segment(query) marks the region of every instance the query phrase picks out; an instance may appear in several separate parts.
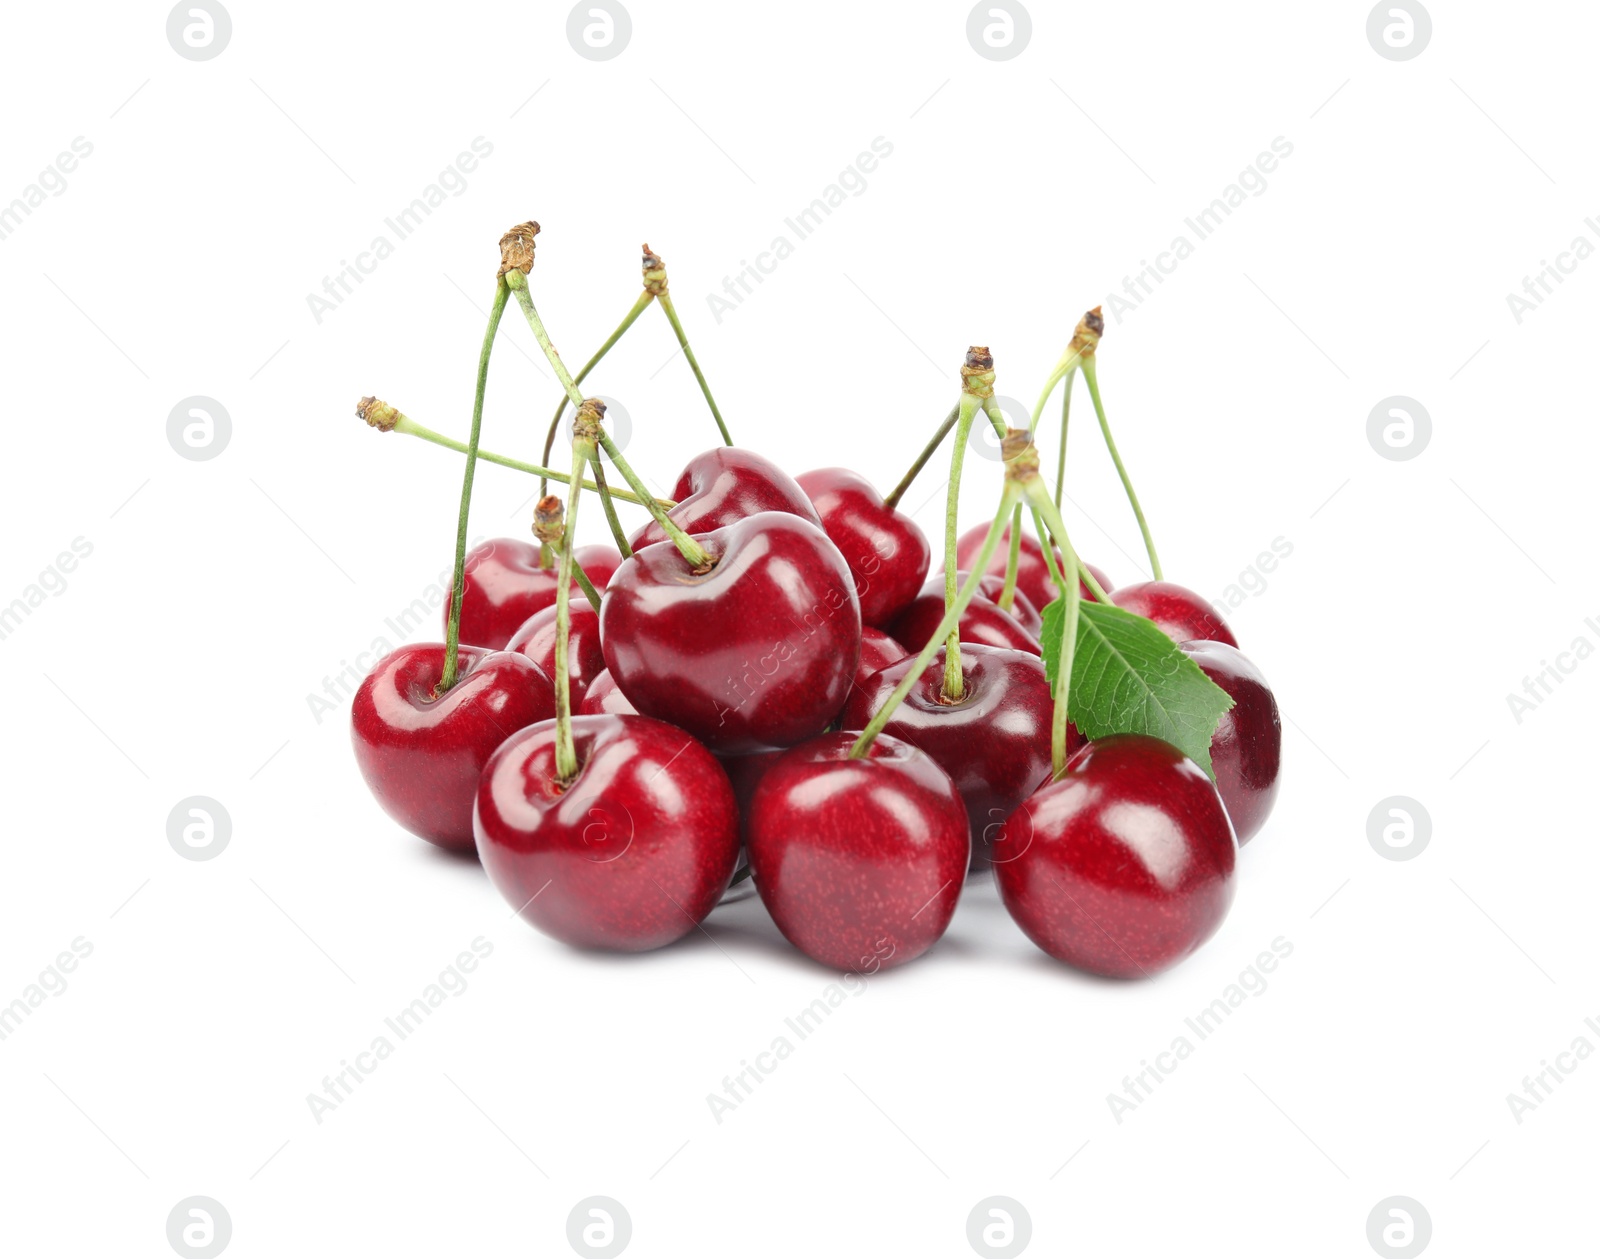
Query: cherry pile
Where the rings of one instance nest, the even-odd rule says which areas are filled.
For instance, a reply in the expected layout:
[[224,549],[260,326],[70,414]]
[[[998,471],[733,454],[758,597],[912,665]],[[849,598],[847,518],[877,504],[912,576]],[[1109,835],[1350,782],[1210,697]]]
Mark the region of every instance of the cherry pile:
[[[940,940],[968,883],[991,876],[1011,917],[1045,953],[1100,976],[1146,977],[1186,957],[1218,929],[1234,894],[1238,848],[1263,828],[1279,787],[1280,723],[1274,695],[1215,607],[1166,579],[1105,416],[1095,369],[1103,322],[1088,313],[1044,387],[1029,430],[1009,429],[993,400],[993,358],[974,346],[960,370],[960,397],[910,472],[886,498],[857,471],[830,467],[795,476],[731,439],[671,303],[664,264],[645,246],[642,293],[620,328],[574,379],[551,344],[529,290],[536,223],[508,231],[479,365],[471,435],[465,445],[440,436],[374,397],[357,410],[369,424],[465,451],[454,586],[441,642],[404,645],[374,666],[352,703],[356,761],[377,802],[404,828],[441,847],[477,854],[496,888],[537,929],[577,947],[630,951],[660,948],[695,930],[734,883],[749,877],[778,929],[801,951],[832,968],[873,969],[912,961]],[[649,304],[664,308],[725,441],[687,462],[668,501],[654,498],[605,432],[605,407],[577,387]],[[1144,537],[1155,579],[1119,587],[1074,552],[1060,514],[1068,401],[1080,373]],[[500,317],[513,295],[564,388],[545,446],[545,465],[568,402],[575,408],[570,472],[480,450],[484,386]],[[531,540],[500,538],[466,549],[474,466],[483,458],[565,484],[566,498],[541,496]],[[990,423],[1003,438],[1006,486],[992,522],[958,534],[955,514],[971,424]],[[926,535],[897,505],[910,482],[953,433],[942,570]],[[1034,440],[1046,402],[1064,381],[1060,449],[1052,496]],[[582,503],[601,507],[616,546],[573,544]],[[625,535],[618,508],[649,516]]]

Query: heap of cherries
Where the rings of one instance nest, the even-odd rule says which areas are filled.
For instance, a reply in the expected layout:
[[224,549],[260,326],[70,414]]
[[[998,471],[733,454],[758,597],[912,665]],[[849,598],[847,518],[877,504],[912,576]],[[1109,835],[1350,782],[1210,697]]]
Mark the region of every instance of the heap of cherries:
[[[469,441],[448,440],[374,397],[357,411],[373,427],[417,435],[467,455],[444,643],[407,644],[377,663],[353,700],[352,735],[359,768],[380,805],[404,828],[443,848],[477,853],[495,886],[533,926],[576,947],[634,951],[662,947],[695,930],[733,885],[749,878],[780,931],[801,951],[831,967],[874,970],[916,959],[944,934],[967,882],[990,874],[1017,925],[1047,954],[1101,976],[1148,976],[1188,955],[1215,932],[1233,899],[1237,848],[1262,828],[1278,791],[1281,724],[1273,694],[1209,602],[1162,577],[1151,535],[1107,423],[1096,376],[1100,312],[1086,314],[1041,393],[1029,430],[1010,429],[993,398],[994,362],[983,346],[968,351],[957,402],[904,480],[885,498],[857,472],[832,467],[794,477],[731,439],[673,307],[661,258],[644,247],[644,289],[623,323],[574,379],[551,344],[529,289],[537,223],[508,231],[480,360]],[[605,406],[577,386],[651,303],[663,307],[726,443],[690,459],[668,500],[654,498],[605,430]],[[1080,373],[1144,537],[1155,579],[1119,587],[1074,552],[1059,510],[1072,382]],[[513,294],[564,388],[538,466],[479,449],[484,392],[498,321]],[[486,458],[567,486],[538,500],[532,540],[497,539],[466,549],[474,466]],[[993,521],[956,536],[962,462],[973,423],[990,423],[1001,437],[1007,477]],[[915,476],[953,433],[943,571],[930,578],[931,544],[898,503]],[[1033,439],[1056,385],[1064,384],[1054,491],[1048,488]],[[575,546],[577,515],[597,499],[616,546]],[[569,401],[573,407],[570,469],[545,467]],[[618,504],[649,514],[630,535],[619,524]]]

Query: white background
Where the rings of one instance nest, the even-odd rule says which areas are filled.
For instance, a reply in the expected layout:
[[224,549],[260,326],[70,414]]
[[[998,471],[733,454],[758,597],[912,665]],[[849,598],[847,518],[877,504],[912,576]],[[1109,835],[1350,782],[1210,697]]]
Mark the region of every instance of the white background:
[[[1587,1229],[1600,1064],[1585,1060],[1519,1125],[1505,1098],[1600,1019],[1594,940],[1593,706],[1600,664],[1586,662],[1518,723],[1505,698],[1580,636],[1600,645],[1589,551],[1598,262],[1586,262],[1519,324],[1505,297],[1580,234],[1600,244],[1591,62],[1600,14],[1581,5],[1434,4],[1427,50],[1395,63],[1368,45],[1365,4],[1034,5],[1027,49],[994,63],[968,45],[965,4],[632,6],[632,41],[613,61],[586,61],[566,41],[564,5],[338,6],[234,1],[227,49],[199,63],[172,50],[161,5],[13,6],[0,56],[0,203],[18,195],[80,135],[94,150],[0,245],[7,457],[0,605],[21,596],[77,537],[93,551],[5,640],[7,825],[0,911],[0,1003],[16,997],[80,935],[94,951],[0,1046],[8,1252],[163,1256],[168,1211],[195,1193],[226,1206],[236,1254],[565,1254],[567,1212],[594,1193],[625,1204],[637,1255],[965,1255],[968,1211],[997,1193],[1027,1208],[1036,1254],[1367,1255],[1367,1214],[1391,1194],[1424,1204],[1438,1255],[1552,1253]],[[1286,715],[1284,792],[1268,828],[1245,849],[1235,910],[1203,952],[1153,983],[1100,983],[1046,960],[980,886],[935,952],[851,998],[720,1125],[705,1101],[833,978],[783,945],[755,902],[714,913],[704,934],[645,958],[581,957],[514,920],[478,870],[398,831],[357,779],[342,707],[318,721],[309,701],[449,565],[460,459],[355,420],[356,399],[376,392],[426,424],[463,437],[500,232],[528,216],[543,223],[533,290],[559,347],[579,363],[633,302],[640,241],[654,245],[734,435],[795,470],[844,462],[891,486],[952,400],[965,346],[992,345],[1002,394],[1031,400],[1084,308],[1102,302],[1281,135],[1294,153],[1155,293],[1106,331],[1101,384],[1172,579],[1217,596],[1280,537],[1293,552],[1230,617]],[[632,414],[632,460],[664,486],[714,430],[664,319],[651,310],[590,382]],[[1144,556],[1079,386],[1068,520],[1080,550],[1123,583],[1140,575]],[[480,935],[494,947],[469,984],[319,1125],[305,1100]],[[557,395],[513,306],[492,369],[483,445],[530,458]],[[1115,1121],[1106,1100],[1280,936],[1293,955],[1136,1110]],[[747,300],[717,321],[706,300],[881,135],[894,152]],[[480,135],[493,154],[336,309],[317,320],[306,301]],[[185,861],[167,844],[167,813],[191,794],[225,805],[233,839],[214,861]],[[168,411],[193,394],[226,407],[232,440],[209,462],[180,459],[166,440]],[[1370,409],[1393,394],[1426,407],[1433,438],[1412,461],[1381,459],[1366,438]],[[1368,813],[1394,794],[1422,803],[1433,840],[1413,861],[1384,860],[1368,842]],[[529,479],[482,466],[473,535],[526,534]],[[988,517],[998,465],[972,459],[965,522]],[[940,491],[930,470],[907,504]]]

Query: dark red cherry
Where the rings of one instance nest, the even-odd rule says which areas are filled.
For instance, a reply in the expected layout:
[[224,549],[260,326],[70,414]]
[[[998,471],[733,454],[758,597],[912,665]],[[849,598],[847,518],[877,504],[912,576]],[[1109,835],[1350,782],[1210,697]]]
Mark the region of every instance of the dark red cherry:
[[788,751],[760,780],[747,825],[749,852],[756,888],[779,929],[798,949],[825,965],[865,974],[905,963],[921,955],[942,936],[954,912],[968,863],[969,841],[965,809],[948,777],[925,753],[891,736],[880,736],[861,760],[849,757],[855,734],[825,734]]
[[825,728],[841,709],[855,673],[861,641],[859,610],[848,566],[820,528],[788,513],[764,512],[695,538],[714,560],[711,569],[697,573],[670,542],[639,549],[613,576],[601,611],[602,639],[607,667],[619,688],[640,713],[679,725],[717,752],[734,753],[791,745]]
[[[556,602],[557,569],[539,567],[540,547],[536,542],[496,537],[468,551],[465,569],[463,604],[458,641],[493,650],[503,649],[515,632],[534,614]],[[576,547],[574,558],[597,589],[604,589],[621,560],[620,553],[608,545]],[[448,621],[449,609],[447,598],[442,616]],[[575,598],[584,599],[575,582]]]
[[849,470],[835,467],[804,473],[797,480],[816,509],[825,532],[840,549],[855,578],[864,626],[887,627],[918,592],[928,573],[932,553],[925,533],[910,517],[884,505],[883,498],[866,479]]
[[[1008,613],[1023,629],[1036,638],[1042,628],[1042,617],[1035,605],[1019,588],[1013,588],[1012,605]],[[999,602],[1004,590],[1004,577],[991,574],[980,579],[978,592],[999,607]],[[958,582],[964,582],[969,574],[958,571]]]
[[864,686],[869,678],[879,670],[905,657],[907,653],[902,645],[883,631],[870,627],[864,627],[862,631],[861,652],[854,679],[856,687]]
[[1176,642],[1181,643],[1191,640],[1207,639],[1238,647],[1237,641],[1219,612],[1209,601],[1180,585],[1165,581],[1147,581],[1121,587],[1111,593],[1111,602],[1126,610],[1147,618]]
[[1281,722],[1275,698],[1260,670],[1237,649],[1216,641],[1200,640],[1182,643],[1181,648],[1236,704],[1223,715],[1212,738],[1210,750],[1216,784],[1241,846],[1260,831],[1271,811],[1278,793],[1281,744]]
[[[1040,611],[1058,596],[1039,542],[1030,532],[1025,530],[1020,544],[1017,587]],[[989,526],[980,524],[958,537],[957,548],[958,566],[969,569],[981,551]],[[1008,525],[1003,532],[1003,539],[987,571],[1003,578],[1008,562],[1010,530]],[[1109,578],[1095,565],[1084,562],[1104,590],[1110,592],[1113,588]],[[1087,587],[1079,582],[1083,598],[1094,598]],[[1055,558],[1058,568],[1062,563],[1060,553],[1056,549]]]
[[[1041,650],[1037,637],[1023,628],[1014,616],[1005,612],[981,593],[975,592],[960,620],[960,641],[980,645],[1019,650],[1040,656]],[[944,617],[944,582],[942,575],[930,579],[892,627],[893,636],[914,653],[919,652],[937,631]]]
[[1089,742],[1069,760],[1060,778],[1041,787],[1008,820],[993,850],[994,873],[1004,905],[1024,932],[1047,954],[1096,974],[1119,978],[1150,976],[1185,958],[1216,932],[1233,898],[1237,844],[1220,796],[1205,772],[1168,743],[1142,735],[1117,735]]
[[555,721],[535,725],[504,742],[483,770],[475,815],[478,852],[494,886],[523,917],[547,935],[579,947],[640,951],[664,946],[693,931],[716,903],[732,875],[738,850],[737,813],[732,790],[716,759],[681,730],[643,717],[603,715],[574,717],[571,724],[580,767],[575,778],[562,784],[555,770]]
[[379,661],[360,686],[352,704],[351,731],[356,761],[369,788],[386,813],[407,830],[441,847],[467,852],[473,851],[472,808],[480,773],[494,750],[512,733],[554,715],[552,681],[523,655],[460,646],[457,684],[437,699],[433,693],[443,674],[445,645],[424,642],[401,647]]
[[[578,710],[589,686],[605,666],[601,645],[599,613],[580,597],[569,604],[569,645],[567,655],[571,702],[574,711]],[[554,604],[533,615],[513,636],[505,649],[524,654],[537,665],[547,677],[555,678],[556,608]]]
[[[667,514],[689,534],[708,532],[763,512],[790,513],[820,528],[820,520],[809,498],[792,477],[771,461],[743,447],[720,446],[691,458],[677,481],[671,497],[678,502]],[[665,532],[652,520],[633,534],[629,541],[633,551],[666,540]]]
[[[951,703],[943,698],[944,650],[939,650],[885,727],[885,732],[925,751],[951,778],[963,800],[970,823],[973,869],[989,865],[990,851],[1008,816],[1050,775],[1053,696],[1040,658],[1020,651],[973,645],[962,645],[963,699]],[[910,670],[916,659],[908,657],[884,669],[852,693],[843,716],[844,730],[862,730]],[[1069,725],[1069,753],[1082,743],[1081,735]]]
[[603,669],[593,678],[577,710],[586,715],[595,715],[605,713],[620,715],[637,715],[637,711],[617,687],[609,670]]

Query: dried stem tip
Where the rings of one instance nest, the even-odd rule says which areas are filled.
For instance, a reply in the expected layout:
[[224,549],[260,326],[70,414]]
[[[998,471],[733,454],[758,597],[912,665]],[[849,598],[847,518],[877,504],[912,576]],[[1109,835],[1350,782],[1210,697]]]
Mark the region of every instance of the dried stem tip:
[[573,442],[585,441],[591,444],[597,443],[602,430],[602,424],[606,411],[606,405],[600,398],[587,398],[583,402],[574,421],[573,432]]
[[1079,322],[1069,347],[1069,352],[1076,351],[1080,357],[1094,354],[1105,327],[1100,307],[1096,307],[1085,314]]
[[1037,476],[1040,464],[1039,457],[1031,438],[1031,431],[1008,428],[1001,444],[1002,457],[1005,464],[1007,478],[1018,481],[1025,481]]
[[368,396],[361,399],[356,411],[357,416],[373,427],[384,432],[391,431],[402,415],[398,410],[374,396]]
[[993,395],[994,362],[987,346],[970,346],[961,370],[962,387],[964,392],[980,398],[989,398]]
[[667,273],[662,259],[651,250],[647,243],[642,246],[642,275],[644,287],[651,294],[658,297],[666,293],[668,288]]
[[533,524],[533,534],[542,543],[554,546],[560,544],[564,531],[564,505],[560,497],[553,495],[547,495],[539,500],[536,506]]
[[503,276],[514,269],[526,274],[530,272],[534,264],[535,238],[541,229],[538,223],[530,220],[508,230],[499,241],[502,261],[498,275]]

